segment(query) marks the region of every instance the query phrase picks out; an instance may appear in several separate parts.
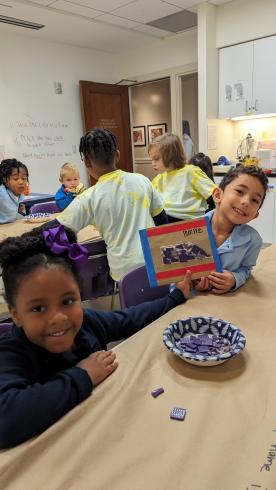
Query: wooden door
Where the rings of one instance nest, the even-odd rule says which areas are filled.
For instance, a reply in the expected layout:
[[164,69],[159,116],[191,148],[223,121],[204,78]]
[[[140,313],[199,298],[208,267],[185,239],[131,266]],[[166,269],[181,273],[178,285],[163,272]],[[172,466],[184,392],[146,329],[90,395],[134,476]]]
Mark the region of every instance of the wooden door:
[[[120,161],[117,166],[123,170],[133,173],[132,143],[131,136],[129,102],[128,87],[110,84],[98,83],[86,81],[80,81],[80,95],[83,124],[85,132],[89,131],[96,127],[104,128],[109,130],[114,133],[117,139],[120,152]],[[93,185],[96,182],[90,177],[91,184]]]

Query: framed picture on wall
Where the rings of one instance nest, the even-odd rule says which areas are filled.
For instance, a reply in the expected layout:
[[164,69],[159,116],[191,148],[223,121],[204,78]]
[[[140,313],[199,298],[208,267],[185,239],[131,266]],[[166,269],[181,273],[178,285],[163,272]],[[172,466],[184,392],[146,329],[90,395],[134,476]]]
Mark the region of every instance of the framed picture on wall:
[[165,123],[161,123],[163,124],[149,125],[147,126],[148,130],[148,140],[149,144],[153,142],[156,137],[159,136],[163,135],[167,130],[167,124]]
[[145,126],[135,126],[137,127],[133,127],[133,140],[134,146],[146,146],[146,133]]

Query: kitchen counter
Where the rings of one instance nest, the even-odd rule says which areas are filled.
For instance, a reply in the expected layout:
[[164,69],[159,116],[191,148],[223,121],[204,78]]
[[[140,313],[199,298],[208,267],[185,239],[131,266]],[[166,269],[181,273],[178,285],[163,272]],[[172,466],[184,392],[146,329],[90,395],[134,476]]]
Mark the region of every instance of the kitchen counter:
[[[223,176],[229,171],[231,167],[230,165],[224,166],[219,166],[213,165],[213,171],[215,176],[219,176],[217,177]],[[276,176],[276,170],[274,170],[270,173],[267,173],[265,172],[268,178],[275,178]]]

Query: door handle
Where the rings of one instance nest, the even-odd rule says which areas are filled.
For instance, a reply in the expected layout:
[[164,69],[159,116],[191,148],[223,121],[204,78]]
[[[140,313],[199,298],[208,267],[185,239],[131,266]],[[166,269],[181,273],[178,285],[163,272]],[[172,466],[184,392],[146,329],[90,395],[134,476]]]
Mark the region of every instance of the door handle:
[[258,99],[255,99],[255,105],[254,110],[257,111],[258,111]]

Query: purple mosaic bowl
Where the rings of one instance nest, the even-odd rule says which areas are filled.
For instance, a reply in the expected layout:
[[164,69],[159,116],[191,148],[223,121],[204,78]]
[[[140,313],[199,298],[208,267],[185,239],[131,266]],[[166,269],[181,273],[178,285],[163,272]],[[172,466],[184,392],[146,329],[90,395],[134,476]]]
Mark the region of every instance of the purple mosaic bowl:
[[163,342],[168,349],[185,361],[192,364],[202,366],[214,366],[225,362],[240,353],[245,347],[246,340],[241,330],[229,322],[224,320],[211,317],[189,317],[177,321],[169,325],[163,332]]

